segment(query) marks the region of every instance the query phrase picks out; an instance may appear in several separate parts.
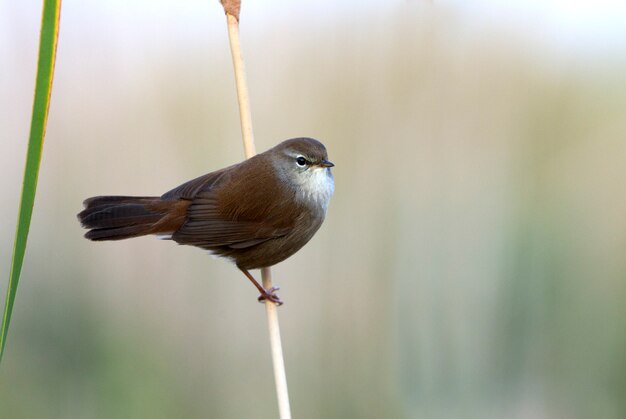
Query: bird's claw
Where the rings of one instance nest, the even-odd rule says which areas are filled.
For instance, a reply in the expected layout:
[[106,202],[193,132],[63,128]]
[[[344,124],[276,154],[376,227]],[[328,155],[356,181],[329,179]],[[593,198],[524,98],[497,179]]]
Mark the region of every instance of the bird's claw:
[[279,287],[273,287],[268,290],[264,290],[258,298],[258,301],[262,303],[266,300],[268,300],[274,303],[279,306],[283,304],[283,300],[282,302],[279,297],[275,292],[279,290],[281,288]]

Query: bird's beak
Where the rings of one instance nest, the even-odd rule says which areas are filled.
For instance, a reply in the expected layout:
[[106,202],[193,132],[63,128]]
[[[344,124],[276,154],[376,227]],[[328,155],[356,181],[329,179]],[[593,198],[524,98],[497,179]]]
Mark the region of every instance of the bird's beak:
[[327,160],[321,160],[319,166],[324,167],[334,167],[335,165],[331,162]]

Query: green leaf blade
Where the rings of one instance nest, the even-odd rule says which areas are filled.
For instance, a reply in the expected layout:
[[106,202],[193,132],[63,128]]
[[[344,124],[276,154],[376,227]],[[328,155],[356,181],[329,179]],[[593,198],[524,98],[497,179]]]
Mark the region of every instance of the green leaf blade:
[[29,138],[23,182],[11,266],[0,335],[0,362],[4,353],[15,298],[23,263],[34,203],[46,126],[52,86],[60,17],[61,0],[44,0],[43,5],[37,72]]

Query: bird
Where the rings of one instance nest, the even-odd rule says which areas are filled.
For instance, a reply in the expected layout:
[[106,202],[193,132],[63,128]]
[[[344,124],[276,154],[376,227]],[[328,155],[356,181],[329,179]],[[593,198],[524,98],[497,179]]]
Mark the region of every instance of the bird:
[[283,304],[276,292],[279,288],[264,289],[251,274],[250,270],[273,266],[297,252],[313,237],[324,221],[330,200],[334,192],[334,179],[331,169],[334,165],[328,158],[326,147],[318,140],[306,137],[287,139],[268,150],[239,163],[209,173],[186,182],[160,196],[94,196],[83,201],[84,209],[77,215],[81,225],[88,230],[84,236],[91,241],[110,241],[152,235],[208,250],[212,254],[231,260],[255,286],[260,292],[259,301],[268,300],[279,305]]

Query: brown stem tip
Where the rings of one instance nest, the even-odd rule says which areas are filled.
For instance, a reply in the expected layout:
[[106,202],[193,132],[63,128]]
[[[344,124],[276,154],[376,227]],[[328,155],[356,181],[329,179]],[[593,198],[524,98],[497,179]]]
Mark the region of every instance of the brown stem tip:
[[224,9],[226,14],[229,14],[235,17],[238,22],[239,20],[240,10],[241,4],[241,0],[220,0],[221,3]]

